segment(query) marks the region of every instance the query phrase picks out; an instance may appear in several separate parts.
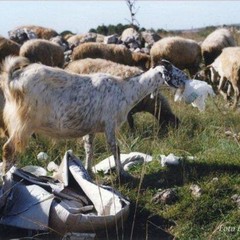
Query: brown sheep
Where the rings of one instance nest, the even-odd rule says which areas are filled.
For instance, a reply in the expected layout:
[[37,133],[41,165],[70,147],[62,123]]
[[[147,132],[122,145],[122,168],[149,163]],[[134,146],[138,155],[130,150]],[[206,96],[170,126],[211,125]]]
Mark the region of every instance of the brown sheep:
[[150,51],[151,61],[151,65],[154,66],[159,60],[164,59],[165,59],[171,62],[177,67],[181,69],[185,69],[189,70],[190,75],[194,75],[198,70],[200,62],[201,62],[201,49],[199,45],[196,41],[190,39],[186,39],[181,37],[176,36],[174,37],[166,37],[161,39],[155,43],[153,45]]
[[[65,70],[76,73],[80,74],[84,74],[99,73],[99,72],[106,73],[119,77],[123,79],[126,79],[135,75],[141,74],[143,71],[136,67],[129,66],[121,64],[116,63],[108,60],[102,59],[97,59],[85,58],[87,59],[78,60],[71,62],[65,69]],[[178,127],[179,120],[173,113],[166,98],[160,93],[153,97],[152,99],[150,95],[147,96],[134,106],[129,113],[127,118],[129,126],[133,131],[134,125],[133,114],[140,112],[147,112],[151,114],[157,118],[162,129],[167,129],[167,126],[171,126]]]
[[137,66],[144,70],[146,70],[150,68],[151,64],[151,60],[150,55],[146,54],[147,53],[136,52],[132,52],[132,62],[133,60],[132,64],[133,66]]
[[19,54],[20,46],[20,45],[11,40],[5,38],[1,36],[0,37],[0,63],[1,63],[3,59],[4,60],[6,56],[11,55],[17,55]]
[[115,62],[127,65],[132,65],[132,56],[131,52],[128,48],[123,45],[109,44],[96,43],[88,42],[89,43],[84,43],[74,48],[72,55],[72,60],[75,60],[87,58],[101,58]]
[[31,39],[33,40],[29,40],[26,42],[21,46],[19,55],[28,58],[32,63],[37,62],[41,62],[41,63],[46,65],[51,66],[63,67],[64,63],[64,52],[61,46],[47,40],[41,39]]
[[205,38],[201,45],[201,49],[204,62],[206,66],[212,63],[221,53],[223,48],[227,47],[234,46],[236,45],[234,40],[233,36],[229,30],[224,28],[221,28],[214,31]]

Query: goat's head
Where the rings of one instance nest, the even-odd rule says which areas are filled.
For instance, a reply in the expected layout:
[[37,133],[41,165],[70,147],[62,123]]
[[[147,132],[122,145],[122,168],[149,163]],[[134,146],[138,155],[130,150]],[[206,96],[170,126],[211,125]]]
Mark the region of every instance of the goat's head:
[[181,70],[176,67],[170,62],[164,59],[163,59],[159,62],[159,66],[163,66],[164,68],[162,75],[166,84],[172,87],[177,88],[183,88],[185,85],[185,81],[189,79],[187,75]]

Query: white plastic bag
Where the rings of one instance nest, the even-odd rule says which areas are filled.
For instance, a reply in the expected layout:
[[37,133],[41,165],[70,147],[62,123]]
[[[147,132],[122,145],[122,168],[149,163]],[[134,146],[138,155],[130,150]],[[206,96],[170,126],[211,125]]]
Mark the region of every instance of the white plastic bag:
[[185,81],[185,86],[184,90],[178,89],[174,97],[174,101],[181,101],[181,100],[185,101],[185,103],[189,104],[191,103],[193,107],[197,107],[199,110],[200,111],[204,111],[205,109],[205,101],[208,96],[215,96],[215,94],[212,88],[212,86],[207,83],[203,81],[192,79],[190,80]]

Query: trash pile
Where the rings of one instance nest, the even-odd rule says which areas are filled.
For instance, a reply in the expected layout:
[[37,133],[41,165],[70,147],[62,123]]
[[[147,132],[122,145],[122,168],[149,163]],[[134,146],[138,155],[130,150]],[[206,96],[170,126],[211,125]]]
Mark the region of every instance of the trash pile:
[[4,225],[33,230],[52,231],[60,234],[64,234],[70,232],[91,232],[95,233],[107,229],[112,229],[121,228],[128,216],[130,203],[114,189],[108,186],[99,186],[94,183],[79,159],[69,150],[65,155],[54,179],[46,176],[37,176],[22,169],[12,167],[4,177],[4,182],[0,190],[0,224]]

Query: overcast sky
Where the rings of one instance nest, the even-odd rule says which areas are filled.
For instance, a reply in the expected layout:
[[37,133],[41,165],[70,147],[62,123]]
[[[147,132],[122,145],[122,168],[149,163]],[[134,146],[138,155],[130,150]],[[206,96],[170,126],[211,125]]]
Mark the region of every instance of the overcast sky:
[[[7,37],[7,32],[18,26],[31,24],[36,25],[53,28],[59,33],[65,30],[69,30],[75,33],[85,33],[91,28],[95,28],[99,25],[105,24],[105,25],[122,23],[127,25],[130,18],[130,13],[125,0],[111,1],[0,1],[0,7],[1,11],[0,18],[0,35]],[[157,29],[162,28],[167,30],[188,29],[208,26],[211,25],[218,25],[240,23],[240,1],[180,1],[143,1],[137,0],[135,4],[138,10],[136,16],[140,26],[148,29],[152,28]]]

